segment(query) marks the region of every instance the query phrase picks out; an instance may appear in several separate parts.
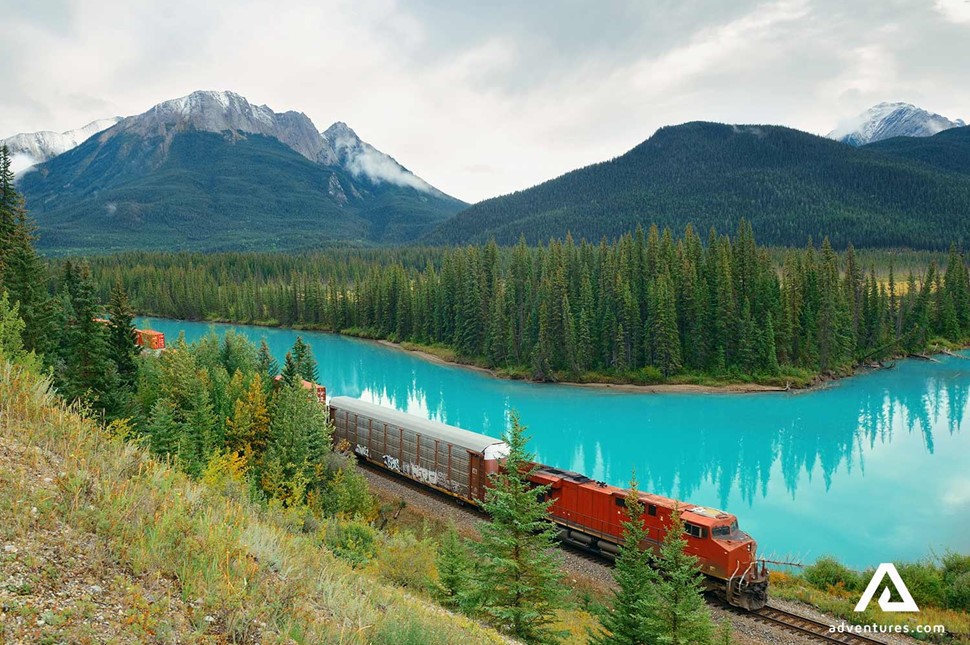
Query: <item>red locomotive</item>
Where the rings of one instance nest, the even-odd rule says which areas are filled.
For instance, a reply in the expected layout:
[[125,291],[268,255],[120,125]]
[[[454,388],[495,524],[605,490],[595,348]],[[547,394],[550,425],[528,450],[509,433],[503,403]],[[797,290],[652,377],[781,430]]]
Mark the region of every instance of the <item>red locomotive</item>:
[[[479,505],[484,498],[489,474],[498,472],[509,449],[505,443],[497,439],[349,397],[333,397],[328,408],[334,425],[334,441],[347,441],[358,457],[469,503]],[[680,511],[688,541],[687,552],[697,557],[709,589],[719,594],[731,604],[749,610],[759,609],[766,604],[768,581],[766,568],[758,565],[755,540],[739,529],[736,516],[718,510],[692,505],[656,495],[641,493],[640,498],[645,508],[644,523],[648,536],[641,548],[656,549],[663,540],[675,509]],[[615,555],[622,538],[622,522],[626,521],[625,503],[629,491],[594,481],[582,475],[538,464],[533,480],[536,484],[550,486],[550,517],[560,528],[560,540],[609,555]]]
[[[642,519],[648,534],[640,548],[658,549],[665,536],[675,509],[679,510],[684,523],[687,542],[686,552],[697,557],[700,571],[705,575],[708,588],[720,595],[731,604],[748,610],[759,609],[767,603],[768,577],[766,567],[758,565],[756,554],[757,544],[749,535],[739,530],[736,516],[716,509],[693,505],[657,495],[640,492],[639,497],[645,511]],[[622,523],[628,520],[625,510],[628,491],[592,480],[580,474],[540,465],[532,479],[537,484],[550,486],[552,520],[561,527],[560,540],[614,556],[622,539]]]

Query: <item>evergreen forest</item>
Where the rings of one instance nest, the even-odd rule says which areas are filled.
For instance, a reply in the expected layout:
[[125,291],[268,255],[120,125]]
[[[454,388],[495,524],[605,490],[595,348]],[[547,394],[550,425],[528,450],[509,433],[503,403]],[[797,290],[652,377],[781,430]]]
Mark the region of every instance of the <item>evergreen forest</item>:
[[970,285],[965,257],[956,248],[898,276],[891,256],[881,256],[877,267],[872,253],[836,252],[827,240],[798,249],[770,249],[758,245],[751,225],[743,221],[733,237],[710,231],[705,240],[689,226],[678,237],[653,227],[596,244],[565,238],[540,246],[501,247],[494,243],[446,249],[337,250],[308,255],[136,253],[90,258],[92,277],[106,298],[112,285],[122,283],[140,314],[309,328],[401,342],[455,360],[490,367],[508,375],[539,380],[611,381],[641,383],[708,381],[752,381],[800,386],[820,374],[839,375],[858,365],[961,343],[970,335]]

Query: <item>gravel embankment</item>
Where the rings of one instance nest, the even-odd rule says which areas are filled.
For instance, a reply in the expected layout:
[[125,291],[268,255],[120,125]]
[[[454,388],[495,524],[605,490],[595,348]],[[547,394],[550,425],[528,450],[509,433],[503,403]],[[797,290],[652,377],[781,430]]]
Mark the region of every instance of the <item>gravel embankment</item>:
[[[386,495],[399,498],[411,506],[420,509],[435,518],[446,522],[453,521],[460,534],[471,535],[477,534],[477,524],[484,520],[480,514],[442,495],[422,490],[418,484],[378,471],[376,467],[363,467],[361,470],[374,490]],[[816,645],[819,641],[712,605],[710,611],[717,621],[729,620],[733,628],[735,641],[741,645]],[[591,587],[603,589],[611,587],[613,583],[609,565],[584,556],[570,549],[562,549],[564,569],[573,580]],[[823,622],[839,624],[842,620],[822,614],[813,608],[796,602],[772,599],[770,604],[778,608]],[[881,635],[874,638],[892,645],[910,645],[917,642],[907,637]]]

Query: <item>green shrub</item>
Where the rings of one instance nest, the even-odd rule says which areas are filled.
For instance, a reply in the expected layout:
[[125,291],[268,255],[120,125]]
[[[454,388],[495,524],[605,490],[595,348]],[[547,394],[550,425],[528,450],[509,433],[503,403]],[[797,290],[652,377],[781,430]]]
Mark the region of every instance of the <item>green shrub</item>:
[[927,606],[944,607],[946,602],[946,592],[941,570],[929,562],[916,562],[897,565],[897,570],[917,604],[921,606]]
[[357,568],[365,565],[373,559],[376,553],[376,532],[370,525],[358,520],[345,521],[333,520],[326,525],[324,539],[326,546],[338,557],[349,563],[352,567]]
[[653,366],[646,366],[636,371],[632,376],[631,381],[636,384],[646,385],[663,383],[666,380],[660,370]]
[[945,587],[946,599],[946,606],[951,609],[970,611],[970,555],[962,555],[955,553],[949,553],[942,558],[943,570],[942,574]]
[[350,458],[336,453],[330,453],[320,462],[324,481],[317,504],[324,515],[350,517],[357,516],[370,518],[374,511],[375,502],[367,481]]
[[386,537],[381,546],[377,559],[377,571],[383,579],[398,585],[415,589],[426,588],[435,575],[435,546],[427,539],[418,539],[412,532],[406,531]]
[[860,574],[850,569],[830,556],[823,556],[812,565],[805,569],[803,576],[810,584],[820,590],[825,591],[831,588],[840,586],[849,591],[861,590],[863,586]]

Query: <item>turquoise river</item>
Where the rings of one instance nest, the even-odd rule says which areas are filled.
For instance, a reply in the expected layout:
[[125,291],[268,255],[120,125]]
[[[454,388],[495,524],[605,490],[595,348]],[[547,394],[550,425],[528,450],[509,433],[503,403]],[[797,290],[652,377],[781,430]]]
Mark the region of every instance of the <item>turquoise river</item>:
[[741,527],[758,539],[762,556],[809,561],[829,553],[856,567],[915,559],[951,550],[970,551],[970,360],[943,356],[939,363],[900,360],[896,368],[846,379],[819,390],[797,393],[722,394],[686,393],[630,393],[598,388],[537,384],[497,379],[474,370],[432,363],[407,352],[375,343],[323,333],[142,318],[139,323],[164,332],[170,345],[182,330],[190,342],[213,330],[221,334],[231,328],[257,342],[264,337],[279,361],[299,334],[310,343],[329,394],[361,398],[493,436],[501,436],[511,409],[517,410],[532,436],[531,446],[542,462],[624,487],[635,467],[642,489],[728,510],[738,516]]

